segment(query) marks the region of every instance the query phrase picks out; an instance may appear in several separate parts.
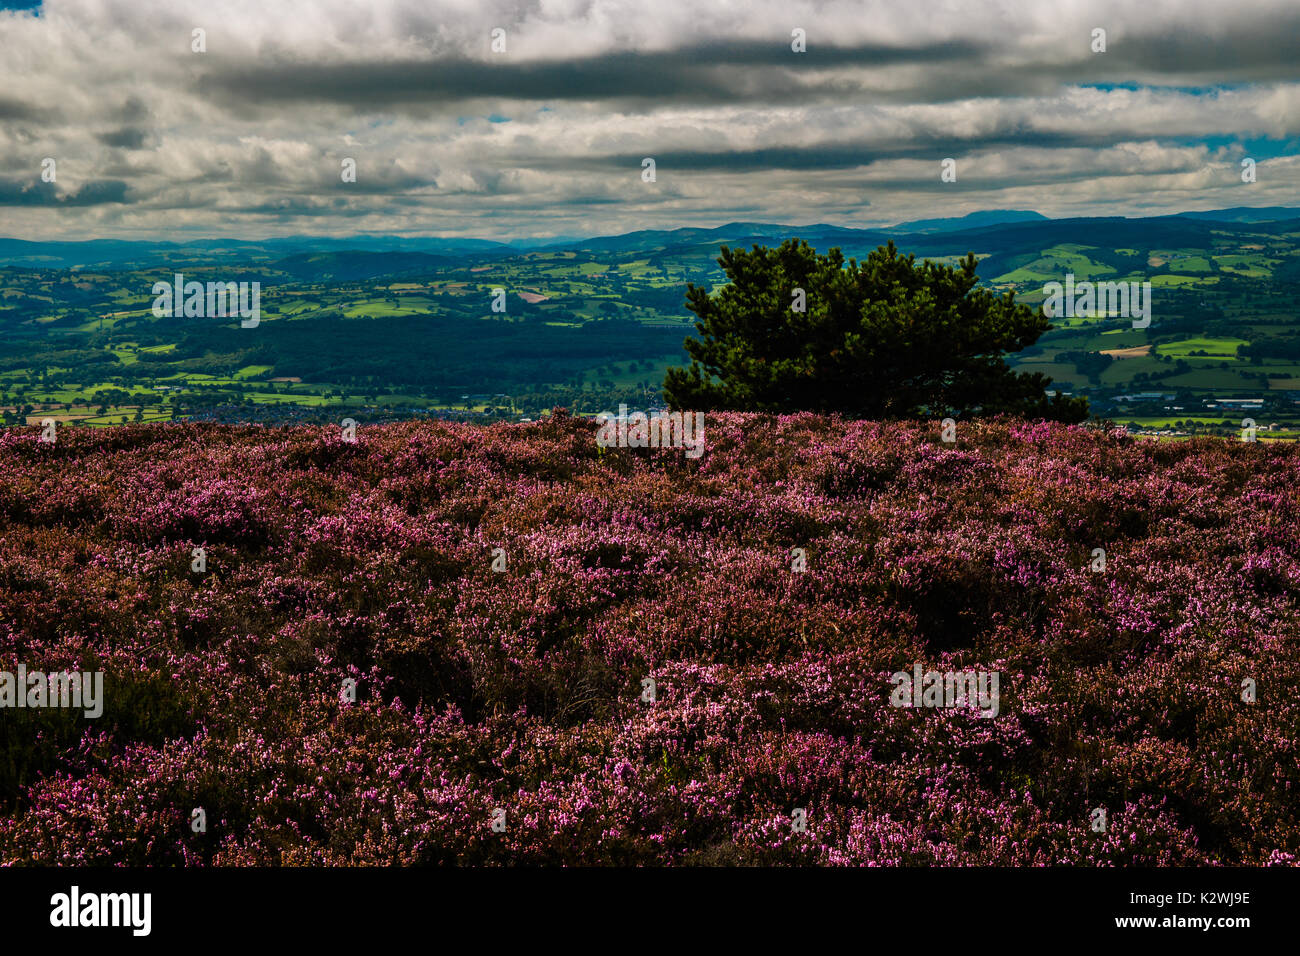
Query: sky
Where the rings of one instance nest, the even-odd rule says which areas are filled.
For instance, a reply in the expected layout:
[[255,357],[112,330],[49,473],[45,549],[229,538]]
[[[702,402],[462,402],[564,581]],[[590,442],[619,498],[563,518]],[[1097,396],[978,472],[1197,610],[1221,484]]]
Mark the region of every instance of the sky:
[[[602,235],[742,221],[870,227],[991,209],[1032,209],[1049,216],[1146,216],[1237,206],[1300,206],[1300,3],[1295,0],[1028,0],[1024,2],[713,0],[365,0],[50,0],[0,6],[0,235],[35,240],[390,235],[513,238]],[[1242,182],[1242,159],[1255,160],[1255,182]],[[792,50],[794,30],[804,30],[806,53]],[[954,159],[955,181],[942,181],[943,160]],[[655,160],[655,182],[642,178],[645,158]],[[344,182],[344,160],[355,161],[355,182]],[[1095,30],[1105,30],[1105,51],[1095,53]],[[195,52],[194,30],[203,30],[204,52]],[[504,50],[492,49],[496,29],[504,31]]]

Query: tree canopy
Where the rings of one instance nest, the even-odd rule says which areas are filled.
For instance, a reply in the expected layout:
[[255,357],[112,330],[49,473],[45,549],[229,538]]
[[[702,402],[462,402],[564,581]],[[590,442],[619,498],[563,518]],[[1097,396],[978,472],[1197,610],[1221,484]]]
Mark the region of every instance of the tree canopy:
[[696,410],[800,411],[835,412],[857,418],[965,417],[1003,413],[1075,422],[1088,416],[1086,399],[1046,395],[1050,377],[1013,372],[1003,357],[1030,345],[1052,326],[1042,314],[1014,301],[1014,293],[997,294],[977,286],[977,261],[971,253],[954,268],[901,255],[892,242],[871,252],[864,261],[846,260],[838,247],[820,255],[803,240],[788,240],[777,248],[755,246],[749,251],[722,248],[718,261],[730,282],[715,292],[690,284],[686,305],[696,315],[699,338],[685,340],[692,365],[667,371],[664,396],[673,408]]

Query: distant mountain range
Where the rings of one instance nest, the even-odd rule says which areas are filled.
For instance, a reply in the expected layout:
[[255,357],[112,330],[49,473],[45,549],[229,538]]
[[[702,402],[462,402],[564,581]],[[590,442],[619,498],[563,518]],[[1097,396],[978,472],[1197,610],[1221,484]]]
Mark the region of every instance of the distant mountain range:
[[1014,245],[1059,232],[1079,241],[1112,239],[1115,231],[1202,235],[1215,223],[1240,225],[1300,220],[1300,207],[1238,207],[1149,218],[1102,217],[1050,219],[1032,210],[988,210],[957,217],[908,221],[886,228],[858,229],[825,224],[799,225],[737,222],[713,228],[689,227],[670,230],[643,230],[617,235],[585,238],[493,240],[432,237],[358,236],[344,239],[302,236],[258,240],[204,239],[173,241],[100,240],[39,242],[0,237],[0,265],[36,268],[145,268],[234,258],[249,265],[278,263],[295,273],[310,274],[314,256],[341,259],[345,253],[385,254],[385,261],[355,262],[347,277],[392,272],[391,254],[409,257],[410,266],[442,264],[446,257],[471,256],[491,259],[539,249],[615,253],[652,252],[698,247],[701,255],[711,255],[718,245],[774,244],[796,235],[820,250],[839,245],[849,255],[861,255],[892,238],[909,253],[938,254],[956,244]]
[[950,232],[973,228],[980,228],[1008,223],[1045,220],[1049,218],[1035,211],[1001,210],[991,210],[971,213],[961,217],[917,220],[901,223],[891,227],[892,230],[914,233]]
[[1198,212],[1188,212],[1180,214],[1186,218],[1203,219],[1217,221],[1251,223],[1300,219],[1300,207],[1273,207],[1234,207],[1227,209]]

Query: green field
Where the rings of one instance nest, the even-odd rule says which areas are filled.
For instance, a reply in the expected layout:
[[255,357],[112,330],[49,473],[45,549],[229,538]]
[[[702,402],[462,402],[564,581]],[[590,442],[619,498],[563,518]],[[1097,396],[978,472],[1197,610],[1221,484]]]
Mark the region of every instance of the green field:
[[[688,283],[717,291],[723,284],[715,242],[651,240],[634,233],[625,246],[500,250],[427,260],[327,251],[290,259],[196,250],[181,255],[179,264],[81,269],[0,268],[0,408],[10,423],[44,413],[100,426],[140,415],[144,420],[221,414],[230,420],[304,412],[337,417],[347,411],[473,412],[492,417],[535,417],[556,404],[598,410],[627,402],[654,403],[666,370],[687,360],[681,343],[694,329],[683,299]],[[1129,317],[1100,315],[1052,319],[1052,327],[1026,352],[1008,358],[1017,371],[1045,375],[1058,388],[1086,396],[1108,415],[1131,413],[1117,402],[1128,393],[1169,394],[1141,410],[1143,428],[1174,414],[1163,405],[1185,404],[1191,417],[1216,395],[1269,399],[1269,418],[1295,422],[1300,384],[1300,319],[1296,306],[1300,268],[1300,233],[1238,223],[1180,230],[1139,220],[1109,221],[1085,243],[1069,222],[1038,224],[1042,241],[995,229],[915,239],[917,256],[953,266],[970,251],[978,255],[982,281],[1034,308],[1043,300],[1043,285],[1065,279],[1151,282],[1152,324],[1135,330]],[[201,281],[248,273],[263,279],[261,324],[242,330],[236,320],[155,318],[148,289],[175,269]],[[491,290],[507,289],[506,313],[491,312]],[[848,247],[844,252],[862,259],[874,246]],[[1114,245],[1099,244],[1112,231]]]
[[[1238,346],[1249,344],[1248,340],[1237,338],[1218,338],[1195,337],[1173,343],[1157,345],[1152,351],[1161,356],[1167,355],[1177,358],[1210,357],[1236,359]],[[1204,356],[1193,356],[1198,352],[1206,353]]]

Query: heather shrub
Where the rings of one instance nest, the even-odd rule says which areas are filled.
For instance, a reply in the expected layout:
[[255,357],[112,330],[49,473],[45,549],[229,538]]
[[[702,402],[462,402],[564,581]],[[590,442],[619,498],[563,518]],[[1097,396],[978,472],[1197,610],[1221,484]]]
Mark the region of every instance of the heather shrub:
[[[0,862],[171,865],[1185,865],[1294,865],[1300,854],[1299,700],[1300,451],[1289,445],[1211,441],[1157,444],[1085,427],[1004,419],[960,423],[956,443],[941,442],[937,423],[847,421],[831,415],[708,414],[704,453],[596,446],[595,424],[563,414],[532,425],[398,424],[360,427],[352,443],[336,429],[165,425],[62,432],[53,447],[18,429],[0,433],[0,667],[97,668],[105,673],[105,713],[95,720],[65,709],[0,709]],[[999,713],[893,705],[891,675],[913,670],[997,672]],[[1104,833],[1089,826],[1095,808],[1108,814]],[[207,831],[189,825],[201,806]]]

